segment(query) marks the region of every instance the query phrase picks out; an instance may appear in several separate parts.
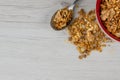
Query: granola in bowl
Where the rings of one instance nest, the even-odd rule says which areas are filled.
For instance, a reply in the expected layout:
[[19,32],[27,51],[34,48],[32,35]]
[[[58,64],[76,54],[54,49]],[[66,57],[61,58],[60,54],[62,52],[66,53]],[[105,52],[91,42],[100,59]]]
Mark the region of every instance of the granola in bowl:
[[96,5],[96,16],[100,27],[107,36],[108,34],[108,38],[109,37],[115,41],[120,42],[120,0],[97,0]]
[[100,8],[101,12],[100,14],[102,15],[100,15],[102,22],[109,32],[116,36],[116,37],[120,38],[120,0],[101,0],[101,6],[100,4],[101,10]]

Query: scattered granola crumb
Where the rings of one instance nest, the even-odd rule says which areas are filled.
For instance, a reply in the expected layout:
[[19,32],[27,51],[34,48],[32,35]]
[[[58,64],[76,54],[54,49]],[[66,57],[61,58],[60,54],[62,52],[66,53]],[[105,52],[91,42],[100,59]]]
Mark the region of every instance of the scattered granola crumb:
[[79,8],[79,5],[77,4],[76,3],[75,8]]
[[105,47],[106,47],[106,42],[112,41],[107,37],[106,37],[104,33],[101,30],[98,25],[96,21],[95,12],[95,10],[91,10],[91,11],[87,13],[82,9],[79,11],[79,15],[78,17],[74,19],[73,23],[68,27],[68,32],[70,36],[69,39],[70,42],[74,44],[77,48],[77,49],[80,53],[80,54],[79,58],[81,59],[85,58],[91,54],[91,51],[96,50],[100,52],[102,52],[102,48]]

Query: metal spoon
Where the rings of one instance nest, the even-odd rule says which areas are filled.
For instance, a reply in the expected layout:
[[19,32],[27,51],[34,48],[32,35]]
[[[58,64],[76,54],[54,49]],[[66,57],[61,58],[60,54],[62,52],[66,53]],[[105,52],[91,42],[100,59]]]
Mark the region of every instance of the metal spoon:
[[[52,28],[55,30],[61,30],[65,28],[70,24],[72,20],[67,23],[67,26],[64,26],[64,27],[60,29],[56,28],[54,24],[53,23],[53,19],[54,19],[57,12],[54,12],[56,13],[52,16],[51,21],[50,23]],[[74,8],[76,4],[79,0],[75,0],[73,4],[67,7],[68,10],[73,10],[74,11]],[[71,15],[73,15],[72,18],[74,15],[74,13]]]

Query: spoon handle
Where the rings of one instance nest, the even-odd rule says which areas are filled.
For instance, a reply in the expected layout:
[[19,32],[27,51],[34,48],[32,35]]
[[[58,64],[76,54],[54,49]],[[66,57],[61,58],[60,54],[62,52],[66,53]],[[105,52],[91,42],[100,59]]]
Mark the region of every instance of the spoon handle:
[[67,8],[69,9],[73,9],[76,4],[79,0],[75,0],[72,5]]
[[73,4],[75,4],[80,0],[75,0]]

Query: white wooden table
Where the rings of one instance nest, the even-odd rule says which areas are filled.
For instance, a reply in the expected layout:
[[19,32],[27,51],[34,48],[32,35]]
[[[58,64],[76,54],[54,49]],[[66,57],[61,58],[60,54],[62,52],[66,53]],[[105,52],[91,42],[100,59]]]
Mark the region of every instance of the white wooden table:
[[[68,35],[65,30],[63,31],[57,32],[52,29],[51,28],[49,24],[50,20],[51,17],[56,10],[62,7],[61,4],[64,1],[71,3],[75,0],[0,0],[0,80],[120,80],[120,47],[119,43],[113,43],[110,47],[104,48],[103,52],[99,54],[98,52],[93,52],[88,58],[81,61],[77,58],[79,54],[75,47],[69,43],[66,42]],[[81,0],[80,5],[81,9],[83,7],[87,9],[91,8],[95,8],[95,2],[96,0]],[[87,2],[86,3],[82,3],[83,1]]]

